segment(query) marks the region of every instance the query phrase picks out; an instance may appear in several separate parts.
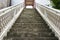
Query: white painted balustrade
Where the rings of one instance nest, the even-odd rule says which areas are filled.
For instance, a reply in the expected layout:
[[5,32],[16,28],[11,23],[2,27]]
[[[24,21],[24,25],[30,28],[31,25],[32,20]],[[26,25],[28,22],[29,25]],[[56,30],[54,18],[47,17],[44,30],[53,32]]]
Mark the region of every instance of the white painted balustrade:
[[4,39],[3,38],[9,30],[18,17],[22,11],[24,7],[24,3],[20,3],[20,4],[15,5],[4,9],[0,10],[0,40]]
[[46,6],[36,3],[35,2],[35,7],[40,14],[44,19],[50,27],[55,33],[55,34],[59,39],[60,40],[60,10],[59,10]]

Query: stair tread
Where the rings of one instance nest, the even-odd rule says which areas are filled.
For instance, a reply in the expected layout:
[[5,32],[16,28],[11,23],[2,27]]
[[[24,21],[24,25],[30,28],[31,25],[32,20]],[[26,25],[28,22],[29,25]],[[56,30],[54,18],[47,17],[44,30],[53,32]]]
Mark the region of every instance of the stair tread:
[[11,38],[6,38],[4,39],[13,40],[59,40],[55,37],[35,37],[37,38],[33,37],[34,38],[28,37],[23,37],[25,38],[18,37],[15,37]]

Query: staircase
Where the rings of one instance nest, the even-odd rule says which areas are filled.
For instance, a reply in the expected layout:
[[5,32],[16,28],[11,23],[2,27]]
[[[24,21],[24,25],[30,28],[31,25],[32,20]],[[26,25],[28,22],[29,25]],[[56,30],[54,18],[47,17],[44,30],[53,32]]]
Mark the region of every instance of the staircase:
[[22,13],[16,21],[15,23],[7,34],[7,36],[2,39],[5,40],[58,40],[58,38],[54,36],[56,35],[51,31],[53,30],[49,29],[49,27],[43,19],[35,9],[24,9]]

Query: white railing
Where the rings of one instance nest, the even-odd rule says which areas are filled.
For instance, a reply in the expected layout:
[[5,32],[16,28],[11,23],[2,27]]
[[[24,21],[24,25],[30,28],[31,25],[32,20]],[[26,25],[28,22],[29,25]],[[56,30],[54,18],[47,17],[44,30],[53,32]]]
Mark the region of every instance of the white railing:
[[47,6],[42,5],[38,3],[35,3],[35,7],[40,14],[44,19],[50,27],[55,33],[56,36],[59,37],[59,40],[60,40],[60,14],[60,10],[55,9]]
[[24,7],[24,3],[20,3],[20,4],[15,5],[4,9],[0,10],[0,40],[4,39],[3,38],[7,33],[11,27],[18,17],[22,11]]

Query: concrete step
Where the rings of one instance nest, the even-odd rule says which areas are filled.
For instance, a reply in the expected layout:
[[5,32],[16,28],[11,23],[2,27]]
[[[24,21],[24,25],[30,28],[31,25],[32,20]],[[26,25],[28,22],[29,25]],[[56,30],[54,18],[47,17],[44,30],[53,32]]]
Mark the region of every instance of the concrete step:
[[5,38],[5,40],[59,40],[55,37],[35,37],[37,38],[33,37],[35,38],[29,37],[23,37],[25,38],[18,37],[14,37],[12,38]]
[[54,33],[50,32],[14,32],[10,33],[6,36],[11,37],[54,37],[55,36]]
[[21,31],[25,31],[34,32],[32,31],[37,32],[52,32],[51,28],[50,30],[46,29],[26,29],[22,28],[18,28],[16,29],[11,29],[10,32],[15,32],[13,31],[17,32],[18,31],[19,32]]

